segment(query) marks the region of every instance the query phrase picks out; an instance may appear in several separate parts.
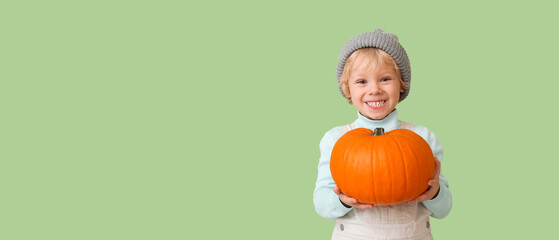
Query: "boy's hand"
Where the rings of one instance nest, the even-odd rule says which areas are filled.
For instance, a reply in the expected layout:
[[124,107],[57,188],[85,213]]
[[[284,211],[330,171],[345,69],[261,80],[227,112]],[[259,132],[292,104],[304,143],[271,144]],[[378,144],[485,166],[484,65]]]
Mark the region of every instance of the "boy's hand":
[[374,207],[374,205],[372,204],[367,204],[359,203],[356,199],[349,197],[342,193],[340,189],[336,186],[334,186],[333,190],[338,196],[341,201],[345,204],[355,208],[362,209],[369,209]]
[[436,169],[435,177],[433,178],[428,181],[428,185],[430,186],[424,193],[415,199],[409,202],[413,202],[416,203],[421,202],[435,198],[438,194],[440,188],[439,179],[441,164],[437,157],[435,157]]

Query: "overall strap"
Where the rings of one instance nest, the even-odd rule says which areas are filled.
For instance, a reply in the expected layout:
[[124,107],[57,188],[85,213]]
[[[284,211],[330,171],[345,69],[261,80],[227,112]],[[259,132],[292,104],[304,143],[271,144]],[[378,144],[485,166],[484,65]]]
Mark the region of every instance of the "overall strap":
[[400,127],[403,129],[408,129],[414,131],[414,125],[410,123],[403,121],[400,120]]
[[354,129],[355,127],[355,123],[352,123],[348,124],[344,126],[343,127],[343,132],[345,133],[349,131]]

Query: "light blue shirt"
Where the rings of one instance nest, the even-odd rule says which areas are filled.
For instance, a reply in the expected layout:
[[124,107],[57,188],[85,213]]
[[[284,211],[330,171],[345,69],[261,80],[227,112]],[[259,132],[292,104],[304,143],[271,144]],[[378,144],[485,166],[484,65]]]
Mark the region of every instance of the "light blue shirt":
[[[320,155],[318,167],[318,174],[313,199],[316,211],[321,216],[330,219],[335,219],[343,216],[352,209],[343,206],[338,197],[333,191],[335,184],[332,178],[330,170],[330,161],[331,153],[335,143],[344,133],[343,126],[338,126],[326,132],[320,143]],[[448,181],[441,173],[439,177],[440,189],[438,195],[433,199],[422,202],[426,208],[432,212],[431,216],[435,218],[443,218],[447,216],[452,206],[452,198],[448,186]],[[379,120],[372,120],[367,118],[359,113],[357,119],[354,123],[356,128],[367,128],[373,130],[376,128],[384,128],[386,132],[401,128],[397,110],[395,110],[383,119]],[[434,155],[442,162],[443,156],[443,148],[440,142],[432,132],[425,127],[418,125],[414,125],[414,132],[426,140],[432,150]]]

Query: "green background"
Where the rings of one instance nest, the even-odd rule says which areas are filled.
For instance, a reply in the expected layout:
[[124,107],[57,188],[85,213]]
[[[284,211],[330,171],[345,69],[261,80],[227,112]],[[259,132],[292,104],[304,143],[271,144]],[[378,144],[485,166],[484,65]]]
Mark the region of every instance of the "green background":
[[353,121],[357,111],[339,95],[334,74],[339,50],[349,38],[378,27],[397,34],[408,53],[412,66],[412,89],[407,99],[397,106],[402,120],[430,127],[446,147],[441,171],[448,177],[455,204],[448,218],[431,221],[435,239],[520,239],[556,235],[557,197],[557,142],[553,136],[558,133],[557,60],[559,49],[557,6],[546,1],[391,1],[276,1],[206,1],[19,1],[15,3],[0,2],[0,239],[329,239],[334,223],[315,214],[312,198],[319,154],[318,143],[327,129]]

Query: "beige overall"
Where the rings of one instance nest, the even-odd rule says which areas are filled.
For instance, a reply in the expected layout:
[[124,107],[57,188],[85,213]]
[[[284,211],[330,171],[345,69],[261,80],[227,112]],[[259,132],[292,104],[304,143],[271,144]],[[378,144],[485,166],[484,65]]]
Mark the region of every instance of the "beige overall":
[[[381,206],[375,206],[371,209],[362,210],[353,208],[344,216],[337,219],[331,240],[368,240],[372,239],[399,240],[428,240],[433,239],[431,235],[429,217],[432,213],[421,203],[401,203],[401,204]],[[401,121],[401,128],[409,129],[413,131],[414,129],[413,125],[409,123]],[[344,131],[348,131],[354,128],[354,124],[349,124],[344,127]]]

